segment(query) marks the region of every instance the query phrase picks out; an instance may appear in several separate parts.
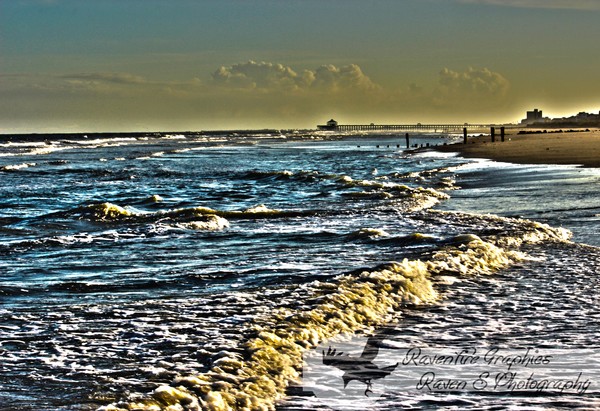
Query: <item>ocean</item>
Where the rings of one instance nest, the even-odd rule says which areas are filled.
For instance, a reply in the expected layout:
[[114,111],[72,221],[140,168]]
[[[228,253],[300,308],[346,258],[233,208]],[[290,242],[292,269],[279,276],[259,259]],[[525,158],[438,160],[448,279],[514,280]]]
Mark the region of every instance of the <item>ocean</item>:
[[[0,143],[0,410],[225,410],[448,409],[467,410],[600,409],[600,379],[597,371],[600,328],[600,197],[600,170],[573,166],[526,166],[471,159],[430,151],[404,149],[404,134],[344,134],[305,132],[176,134],[164,136],[37,140]],[[507,383],[507,359],[536,357],[545,358],[546,385],[540,385],[532,374],[519,386],[517,374]],[[462,372],[477,372],[477,382],[436,384],[424,377],[455,372],[458,362]],[[460,141],[462,136],[415,133],[410,144],[433,145]],[[436,352],[455,357],[461,349],[478,358],[469,363],[431,359]],[[422,363],[406,359],[410,349],[432,354]],[[504,359],[497,363],[483,362],[491,349]]]

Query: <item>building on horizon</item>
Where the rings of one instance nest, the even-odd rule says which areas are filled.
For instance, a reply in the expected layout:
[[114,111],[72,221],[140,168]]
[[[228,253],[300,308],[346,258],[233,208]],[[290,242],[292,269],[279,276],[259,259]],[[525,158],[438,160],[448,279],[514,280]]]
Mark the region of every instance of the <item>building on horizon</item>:
[[600,127],[600,112],[597,114],[584,112],[580,112],[577,114],[572,116],[559,118],[553,118],[543,117],[542,110],[534,109],[534,110],[526,112],[526,119],[521,120],[520,124],[526,126],[572,127]]
[[526,124],[524,125],[535,123],[540,123],[545,121],[549,119],[543,117],[543,111],[536,108],[535,110],[529,111],[526,112],[526,118],[522,120],[521,119],[521,124]]

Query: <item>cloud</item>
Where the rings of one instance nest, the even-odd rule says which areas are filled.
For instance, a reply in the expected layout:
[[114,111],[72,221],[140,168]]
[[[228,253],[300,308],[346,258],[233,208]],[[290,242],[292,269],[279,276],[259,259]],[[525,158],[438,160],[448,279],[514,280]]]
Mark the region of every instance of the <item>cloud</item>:
[[311,91],[331,92],[362,91],[374,91],[381,88],[371,81],[363,72],[359,66],[355,64],[339,67],[332,65],[323,65],[314,70],[305,70],[300,73],[285,65],[267,62],[261,62],[247,61],[249,62],[227,66],[222,66],[213,73],[212,77],[215,84],[234,88],[254,90],[259,90],[264,92]]
[[0,81],[5,79],[10,81],[0,82],[0,91],[25,92],[44,91],[50,93],[82,94],[93,95],[93,93],[118,96],[136,96],[148,94],[162,94],[193,95],[204,84],[198,77],[185,81],[153,81],[142,76],[129,73],[117,72],[91,72],[89,73],[71,73],[59,75],[7,73],[0,73]]
[[256,118],[272,116],[282,121],[303,118],[316,118],[333,116],[350,118],[354,121],[389,121],[390,117],[409,122],[413,119],[420,121],[433,117],[446,120],[459,118],[468,121],[497,113],[506,108],[510,87],[509,81],[501,74],[486,68],[457,71],[445,68],[428,85],[417,85],[407,80],[407,86],[401,89],[381,86],[370,79],[359,65],[353,64],[341,66],[326,64],[313,69],[300,71],[281,64],[249,61],[245,63],[220,67],[212,74],[213,86],[206,89],[214,100],[219,102],[213,108],[219,107],[219,115],[236,119],[245,117]]
[[46,127],[60,127],[61,122],[84,124],[81,131],[89,131],[95,128],[128,129],[130,124],[146,124],[149,129],[184,129],[288,127],[308,127],[332,117],[345,122],[385,122],[472,121],[492,117],[505,111],[510,89],[508,80],[502,75],[487,68],[458,71],[444,68],[427,83],[418,85],[407,79],[395,80],[407,84],[401,88],[377,84],[357,64],[339,65],[325,64],[312,69],[299,70],[283,64],[250,61],[243,63],[220,67],[205,79],[195,78],[185,81],[152,80],[135,74],[102,72],[55,75],[34,74],[30,75],[0,74],[0,120],[15,127],[30,127],[32,119]]
[[270,90],[271,89],[293,89],[297,87],[301,79],[296,72],[289,67],[278,64],[263,62],[258,63],[253,61],[248,62],[227,67],[222,65],[212,76],[216,84],[237,88]]
[[478,69],[470,68],[467,71],[459,72],[444,68],[439,72],[438,85],[434,91],[433,102],[438,106],[446,106],[481,107],[490,104],[497,104],[502,102],[507,95],[510,87],[509,81],[499,73],[491,71],[487,68]]
[[4,125],[4,129],[10,128],[22,132],[35,131],[37,126],[40,130],[77,130],[68,128],[67,124],[80,124],[78,131],[117,130],[130,130],[132,126],[146,123],[149,129],[174,129],[189,128],[191,119],[197,119],[203,107],[210,106],[208,100],[202,96],[203,89],[202,82],[196,78],[185,81],[155,81],[130,73],[103,73],[69,73],[60,75],[42,74],[24,74],[0,73],[0,122]]
[[127,73],[81,73],[77,74],[71,74],[60,76],[62,78],[66,80],[89,82],[116,83],[117,84],[134,84],[132,85],[148,84],[148,81],[143,77]]
[[358,119],[360,115],[372,119],[372,113],[388,99],[388,93],[380,86],[371,80],[357,64],[351,64],[340,66],[325,64],[313,69],[298,70],[286,65],[276,63],[248,61],[230,66],[221,66],[212,75],[212,83],[208,83],[204,90],[212,98],[211,110],[216,111],[215,116],[235,120],[244,118],[249,119],[270,118],[275,120],[280,124],[289,124],[294,128],[302,121],[312,123],[319,120],[322,116],[333,116],[340,112]]
[[586,10],[600,10],[600,0],[459,0],[460,3],[490,5],[511,7],[528,8],[561,9]]
[[381,87],[373,82],[369,77],[365,75],[360,67],[354,63],[349,65],[338,68],[333,65],[323,65],[313,72],[307,73],[312,80],[309,85],[311,87],[329,91],[354,90],[359,90],[365,92],[376,92],[380,91]]

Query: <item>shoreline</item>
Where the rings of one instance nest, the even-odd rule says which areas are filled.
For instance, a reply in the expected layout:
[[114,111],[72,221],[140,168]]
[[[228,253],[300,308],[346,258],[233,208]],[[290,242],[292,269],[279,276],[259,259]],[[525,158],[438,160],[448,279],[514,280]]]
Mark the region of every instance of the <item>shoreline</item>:
[[465,158],[483,158],[495,161],[523,164],[574,165],[592,168],[600,167],[600,129],[593,129],[589,131],[578,131],[518,134],[514,133],[507,134],[504,142],[500,142],[500,137],[496,134],[496,140],[493,144],[489,135],[468,138],[467,144],[459,143],[433,147],[432,150],[449,153],[455,152]]
[[[496,134],[496,141],[492,144],[490,134],[482,134],[467,138],[467,145],[461,141],[456,143],[407,149],[411,152],[432,151],[450,153],[456,153],[465,158],[482,158],[500,162],[523,164],[571,165],[592,168],[600,168],[600,128],[562,131],[563,130],[552,130],[513,129],[506,133],[504,142],[500,141],[500,136]],[[10,134],[0,135],[0,143],[46,142],[48,144],[66,139],[77,141],[117,138],[162,138],[177,135],[184,135],[188,137],[222,137],[242,138],[258,135],[263,139],[285,139],[289,141],[314,140],[313,130],[288,130],[263,129],[259,130],[246,130],[179,132],[125,132],[30,134]],[[326,140],[342,140],[363,135],[359,134],[355,135],[349,134],[338,134],[319,136]],[[388,137],[396,133],[382,133],[381,137]]]

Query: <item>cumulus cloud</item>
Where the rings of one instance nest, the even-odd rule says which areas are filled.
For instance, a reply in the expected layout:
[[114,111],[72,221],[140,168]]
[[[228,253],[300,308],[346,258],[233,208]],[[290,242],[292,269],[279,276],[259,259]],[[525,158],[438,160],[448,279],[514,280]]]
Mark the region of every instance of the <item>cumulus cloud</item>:
[[279,64],[264,62],[259,63],[252,61],[227,67],[223,66],[213,73],[213,79],[217,84],[230,86],[238,88],[263,89],[271,89],[278,88],[285,89],[296,88],[301,78],[296,72],[289,67]]
[[600,0],[458,0],[462,3],[494,5],[510,7],[531,8],[560,9],[589,10],[600,10]]
[[313,72],[308,73],[312,80],[309,86],[330,91],[349,90],[376,91],[381,90],[380,86],[371,81],[371,79],[363,73],[362,69],[357,64],[352,64],[338,68],[333,65],[323,65]]
[[445,68],[440,71],[438,81],[438,85],[434,92],[434,103],[443,106],[447,105],[476,106],[491,102],[496,105],[507,95],[509,88],[509,81],[499,73],[490,70],[486,68],[479,69],[469,68],[467,71],[459,72]]
[[358,90],[367,91],[374,91],[380,88],[367,77],[358,65],[353,64],[341,67],[337,67],[333,65],[323,65],[314,70],[304,70],[300,73],[288,66],[276,63],[248,61],[249,62],[228,66],[222,66],[212,74],[215,84],[243,89],[251,89],[265,91],[323,91],[332,92]]
[[225,96],[230,92],[229,104],[221,104],[223,115],[228,110],[237,117],[251,112],[253,116],[275,114],[284,117],[316,116],[320,113],[342,112],[357,118],[372,118],[390,115],[385,113],[396,113],[400,116],[421,117],[423,112],[463,116],[483,110],[495,109],[506,100],[509,89],[509,82],[504,76],[487,68],[478,69],[470,68],[464,71],[456,71],[446,68],[440,71],[437,79],[428,86],[421,86],[411,83],[404,89],[385,88],[372,81],[357,64],[339,66],[328,64],[319,66],[315,69],[299,71],[289,66],[274,63],[249,61],[245,63],[219,67],[212,75],[214,89],[208,90],[216,100],[226,101]]

